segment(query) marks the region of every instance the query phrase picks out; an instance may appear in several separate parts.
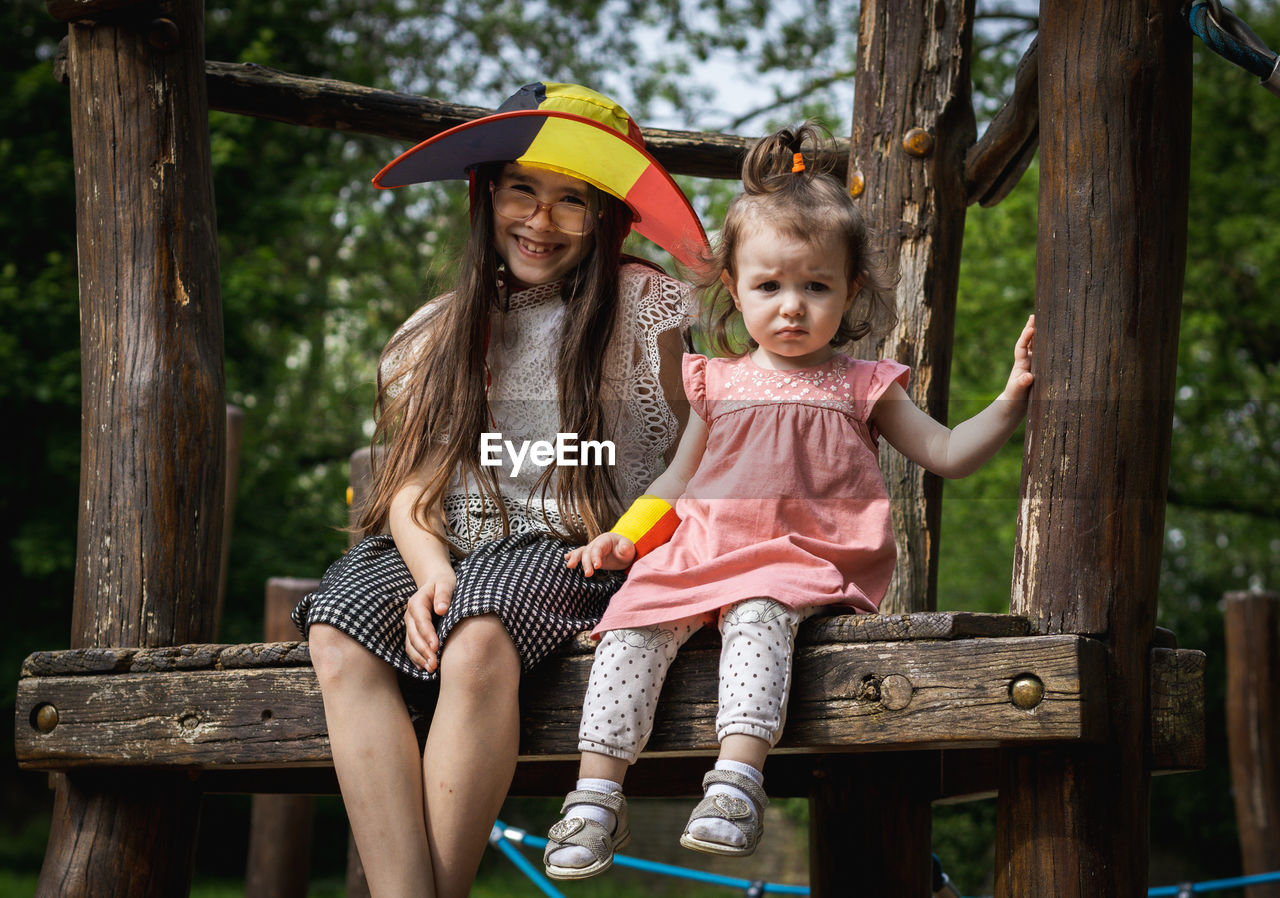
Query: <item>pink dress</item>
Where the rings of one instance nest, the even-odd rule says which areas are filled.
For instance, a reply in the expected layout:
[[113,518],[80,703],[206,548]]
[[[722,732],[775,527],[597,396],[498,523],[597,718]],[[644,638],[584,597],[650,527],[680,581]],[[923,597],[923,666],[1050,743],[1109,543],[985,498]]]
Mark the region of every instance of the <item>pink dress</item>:
[[713,359],[687,354],[682,362],[685,388],[693,410],[708,424],[707,444],[701,463],[675,508],[681,522],[670,541],[636,562],[593,634],[660,623],[713,611],[745,599],[766,596],[795,608],[839,604],[864,612],[875,612],[888,586],[896,560],[889,501],[878,461],[878,434],[866,422],[876,402],[894,381],[905,385],[910,369],[894,361],[867,362],[838,355],[818,366],[792,371],[762,370],[747,355],[737,359]]

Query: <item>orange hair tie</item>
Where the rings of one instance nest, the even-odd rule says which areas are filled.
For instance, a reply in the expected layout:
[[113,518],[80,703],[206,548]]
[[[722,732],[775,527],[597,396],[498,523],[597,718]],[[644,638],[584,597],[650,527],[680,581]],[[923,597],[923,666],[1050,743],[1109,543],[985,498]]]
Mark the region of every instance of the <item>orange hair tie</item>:
[[805,168],[802,152],[794,152],[793,159],[792,173],[804,172]]

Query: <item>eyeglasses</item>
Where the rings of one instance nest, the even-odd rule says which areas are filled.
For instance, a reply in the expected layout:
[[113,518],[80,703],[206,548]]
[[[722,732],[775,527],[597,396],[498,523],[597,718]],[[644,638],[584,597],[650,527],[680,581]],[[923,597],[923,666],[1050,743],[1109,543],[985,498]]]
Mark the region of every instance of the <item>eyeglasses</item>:
[[561,232],[574,236],[580,236],[590,231],[601,213],[591,214],[585,204],[563,201],[551,203],[543,203],[534,196],[522,190],[510,187],[500,187],[490,184],[495,212],[503,217],[521,222],[527,222],[543,209],[547,210],[551,223]]

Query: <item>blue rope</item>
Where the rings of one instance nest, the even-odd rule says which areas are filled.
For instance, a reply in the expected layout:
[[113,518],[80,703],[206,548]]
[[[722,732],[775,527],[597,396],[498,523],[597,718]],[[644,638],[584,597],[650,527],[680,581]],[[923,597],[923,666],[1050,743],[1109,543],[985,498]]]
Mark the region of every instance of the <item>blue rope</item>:
[[[755,894],[771,893],[776,894],[809,895],[809,887],[770,883],[760,883],[751,880],[720,875],[616,854],[613,861],[616,866],[685,879],[747,891],[756,888]],[[498,820],[493,831],[498,837],[491,836],[491,841],[500,847],[507,838],[535,849],[544,849],[548,841],[507,825]],[[528,864],[522,855],[521,860]]]
[[489,838],[490,843],[506,856],[549,898],[566,898],[545,876],[542,870],[538,869],[507,840],[511,833],[517,833],[521,831],[509,829],[500,821],[496,821]]
[[1263,883],[1280,882],[1280,871],[1233,878],[1150,888],[1147,893],[1148,898],[1178,898],[1197,893],[1205,893],[1245,887]]
[[[775,894],[810,895],[808,886],[767,883],[719,875],[663,863],[650,861],[617,854],[614,858],[615,865],[653,873],[738,889],[750,895]],[[548,841],[514,827],[510,827],[498,820],[491,831],[490,842],[509,858],[550,898],[565,898],[551,882],[509,842],[515,842],[536,849],[544,849]],[[1205,893],[1280,881],[1280,871],[1233,878],[1150,888],[1147,893],[1148,898],[1179,898],[1196,893]],[[935,871],[940,873],[940,864],[935,864]]]
[[1280,871],[1267,873],[1184,885],[1153,888],[1148,891],[1149,898],[1159,898],[1159,896],[1179,896],[1184,894],[1217,891],[1244,887],[1261,883],[1280,882]]
[[1277,54],[1269,49],[1246,24],[1215,0],[1195,0],[1187,11],[1186,16],[1190,28],[1209,48],[1229,61],[1245,69],[1264,81],[1271,78],[1277,67]]

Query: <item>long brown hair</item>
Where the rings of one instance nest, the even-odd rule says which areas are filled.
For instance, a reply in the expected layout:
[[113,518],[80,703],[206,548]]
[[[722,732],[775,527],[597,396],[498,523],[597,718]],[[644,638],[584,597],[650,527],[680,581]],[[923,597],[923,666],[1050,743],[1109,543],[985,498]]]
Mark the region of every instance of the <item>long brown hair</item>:
[[[758,141],[747,154],[742,170],[743,191],[730,204],[717,242],[705,268],[699,274],[699,285],[704,291],[708,332],[715,351],[727,355],[741,355],[756,345],[741,325],[741,317],[721,279],[723,273],[736,280],[736,252],[747,229],[762,223],[789,236],[812,244],[834,234],[845,248],[848,283],[858,285],[858,293],[830,342],[834,346],[843,346],[868,336],[874,325],[890,326],[895,318],[893,289],[896,279],[872,250],[864,219],[845,188],[829,172],[820,168],[820,148],[831,139],[816,123],[806,122],[795,130],[783,129]],[[802,159],[803,169],[796,171],[796,155]]]
[[[476,169],[471,226],[455,289],[428,314],[400,331],[384,348],[383,359],[403,359],[386,380],[380,364],[374,437],[374,486],[356,527],[363,536],[385,530],[393,498],[406,483],[421,477],[423,487],[414,508],[414,519],[423,527],[437,527],[428,515],[445,494],[456,472],[499,509],[505,534],[510,526],[498,489],[496,469],[480,467],[478,450],[481,433],[490,428],[486,389],[485,357],[489,317],[498,304],[500,259],[493,244],[494,214],[490,187],[503,168],[500,163]],[[625,204],[595,188],[588,187],[589,213],[600,212],[598,223],[585,238],[593,243],[581,263],[562,280],[562,300],[572,308],[564,321],[555,370],[560,429],[581,439],[602,441],[608,437],[601,394],[604,355],[615,328],[622,243],[631,228],[632,214]],[[565,466],[555,478],[554,497],[563,511],[577,513],[581,527],[570,513],[562,516],[562,528],[548,521],[553,534],[581,543],[600,533],[621,510],[617,490],[604,465]],[[556,466],[548,466],[538,482],[542,496],[548,496]]]

